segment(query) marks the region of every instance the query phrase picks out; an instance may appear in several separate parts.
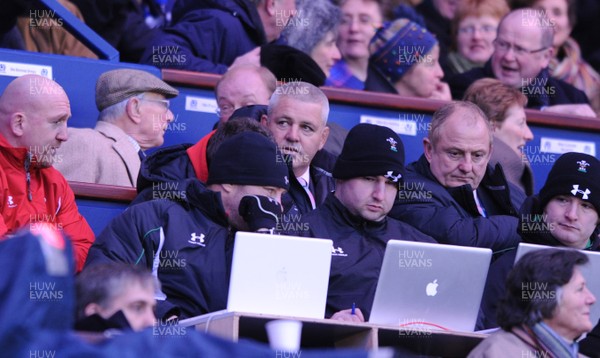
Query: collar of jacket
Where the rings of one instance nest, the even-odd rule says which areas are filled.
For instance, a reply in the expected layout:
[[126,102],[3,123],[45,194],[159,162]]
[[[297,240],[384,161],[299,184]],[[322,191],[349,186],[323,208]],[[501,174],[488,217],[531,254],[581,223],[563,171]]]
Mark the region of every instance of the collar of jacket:
[[329,206],[336,217],[339,217],[342,222],[355,229],[360,232],[369,232],[371,233],[381,231],[386,227],[387,221],[387,215],[382,221],[374,221],[366,220],[363,218],[352,214],[339,200],[335,195],[335,193],[332,193],[326,198],[325,205]]
[[222,203],[220,193],[210,190],[201,182],[195,178],[191,178],[177,182],[176,188],[183,188],[179,190],[175,200],[186,209],[197,209],[204,213],[209,218],[217,224],[225,227],[229,226],[226,213]]
[[[503,214],[517,216],[518,212],[513,206],[510,199],[509,187],[499,162],[493,169],[489,164],[478,189],[485,188],[492,198]],[[413,170],[445,188],[455,201],[473,217],[480,216],[474,197],[472,188],[470,184],[449,188],[443,186],[435,177],[431,171],[429,163],[423,153],[418,160],[409,166]]]

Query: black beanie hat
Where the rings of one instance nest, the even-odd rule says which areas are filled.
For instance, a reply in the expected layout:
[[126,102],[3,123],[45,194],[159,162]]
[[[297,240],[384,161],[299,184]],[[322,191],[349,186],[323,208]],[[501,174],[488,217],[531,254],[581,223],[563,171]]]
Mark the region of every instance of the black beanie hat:
[[268,106],[266,105],[247,105],[249,106],[244,106],[237,109],[233,112],[229,119],[230,120],[237,118],[244,117],[254,118],[260,123],[262,116],[267,114]]
[[326,76],[317,63],[308,55],[301,51],[286,45],[279,45],[270,43],[266,45],[261,46],[260,60],[261,66],[265,67],[271,71],[279,81],[284,82],[301,81],[310,83],[318,87],[325,84]]
[[332,174],[335,179],[348,179],[367,176],[376,176],[383,175],[395,182],[401,183],[400,179],[404,177],[404,149],[402,141],[396,133],[387,127],[364,123],[357,125],[351,129],[347,136],[341,153],[337,160]]
[[254,132],[242,132],[223,141],[211,160],[209,170],[207,185],[216,184],[230,184],[280,187],[287,190],[289,185],[288,172],[288,166],[278,150],[276,144],[261,134]]
[[543,187],[540,191],[539,196],[541,202],[542,208],[545,208],[549,201],[554,197],[558,195],[567,195],[574,196],[589,202],[595,207],[596,211],[600,214],[600,161],[594,157],[587,154],[571,152],[560,156],[554,164]]

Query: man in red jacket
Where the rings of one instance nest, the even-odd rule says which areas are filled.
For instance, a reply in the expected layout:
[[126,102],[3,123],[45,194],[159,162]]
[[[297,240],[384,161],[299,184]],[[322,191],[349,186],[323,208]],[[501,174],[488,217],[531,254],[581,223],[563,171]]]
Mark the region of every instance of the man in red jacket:
[[67,121],[71,115],[69,99],[62,87],[52,80],[36,75],[25,75],[14,80],[7,86],[0,100],[0,236],[4,237],[25,226],[32,228],[49,225],[61,230],[71,239],[74,249],[77,273],[83,267],[89,248],[94,240],[94,234],[86,221],[80,214],[76,205],[74,195],[66,180],[51,164],[62,159],[56,155],[56,150],[67,138]]

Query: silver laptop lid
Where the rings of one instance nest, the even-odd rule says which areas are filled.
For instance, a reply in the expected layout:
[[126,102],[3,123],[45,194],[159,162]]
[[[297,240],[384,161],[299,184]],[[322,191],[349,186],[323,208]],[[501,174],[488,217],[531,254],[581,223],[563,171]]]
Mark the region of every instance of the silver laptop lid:
[[406,241],[390,240],[387,245],[369,322],[380,324],[399,326],[408,330],[432,330],[445,329],[457,331],[473,331],[475,326],[492,253],[489,249]]
[[227,310],[232,311],[280,315],[311,318],[324,318],[330,269],[332,244],[332,240],[276,235],[269,235],[237,231],[233,255]]
[[[580,270],[586,281],[588,288],[594,295],[598,299],[600,299],[600,281],[597,274],[600,270],[600,253],[591,251],[579,250],[588,256],[589,260],[588,264],[580,267]],[[547,249],[551,248],[558,249],[569,249],[565,247],[560,247],[520,243],[515,258],[515,263],[524,255],[529,252],[542,249]],[[591,306],[590,313],[590,320],[594,325],[600,320],[600,304],[597,303]]]

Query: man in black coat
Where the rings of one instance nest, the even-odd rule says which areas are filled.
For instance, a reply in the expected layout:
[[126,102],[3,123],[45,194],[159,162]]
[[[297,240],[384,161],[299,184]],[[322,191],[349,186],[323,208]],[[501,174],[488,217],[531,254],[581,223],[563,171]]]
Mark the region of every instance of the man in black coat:
[[[398,135],[389,128],[370,124],[359,124],[350,131],[333,171],[333,176],[336,180],[336,192],[330,194],[319,208],[305,215],[294,226],[296,235],[331,239],[333,243],[331,268],[326,309],[326,317],[345,321],[363,321],[369,319],[377,283],[387,243],[390,239],[397,239],[435,243],[433,239],[423,234],[406,223],[387,217],[398,192],[398,185],[402,182],[404,174],[404,147]],[[354,304],[357,308],[353,314],[351,308]]]
[[553,56],[553,30],[551,21],[544,15],[543,11],[525,8],[512,11],[503,18],[498,28],[498,33],[494,43],[494,52],[491,58],[483,68],[479,68],[451,77],[448,82],[451,88],[453,98],[461,99],[469,85],[480,78],[489,77],[495,78],[507,85],[521,90],[528,98],[527,107],[542,110],[573,115],[595,117],[585,93],[563,81],[550,77],[548,70],[548,65]]

